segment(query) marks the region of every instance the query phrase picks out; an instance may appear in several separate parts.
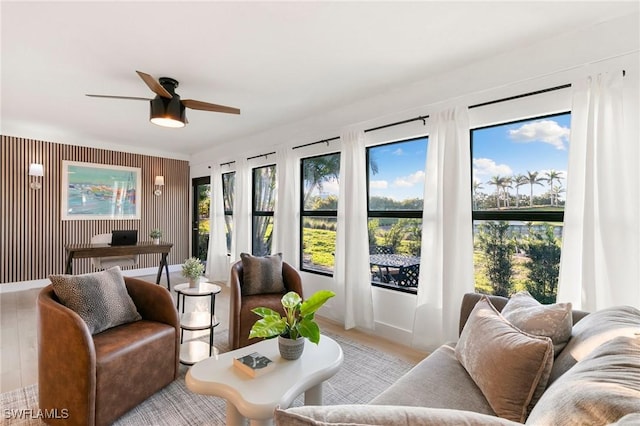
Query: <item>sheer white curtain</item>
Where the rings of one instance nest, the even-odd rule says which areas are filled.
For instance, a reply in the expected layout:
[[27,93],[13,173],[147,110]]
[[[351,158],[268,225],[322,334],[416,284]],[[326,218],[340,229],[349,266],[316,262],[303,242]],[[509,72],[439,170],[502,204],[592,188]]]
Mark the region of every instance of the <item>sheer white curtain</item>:
[[[639,238],[639,224],[640,212],[637,194],[640,177],[638,170],[638,134],[633,139],[625,129],[623,101],[624,87],[622,70],[616,72],[594,75],[573,84],[574,91],[571,122],[571,133],[567,182],[567,199],[565,209],[562,254],[557,300],[573,302],[575,308],[590,311],[616,305],[630,305],[640,306],[640,278],[637,265],[640,261]],[[637,121],[638,115],[629,118]]]
[[473,247],[472,234],[469,120],[466,106],[445,110],[431,116],[431,129],[429,136],[425,179],[421,262],[416,311],[413,330],[413,346],[430,350],[447,341],[457,340],[460,303],[464,293],[473,291]]
[[339,189],[338,214],[334,277],[337,288],[344,289],[345,322],[345,329],[360,327],[372,330],[374,326],[373,315],[373,305],[370,278],[367,220],[365,135],[362,131],[350,131],[341,135],[341,155]]
[[283,148],[277,151],[276,169],[277,177],[277,197],[274,212],[274,227],[273,231],[274,235],[272,253],[282,252],[284,261],[292,265],[297,265],[298,261],[299,237],[299,205],[298,200],[300,195],[299,184],[299,158],[293,149],[287,148]]
[[210,185],[211,198],[210,213],[210,226],[209,243],[207,261],[207,275],[211,281],[220,281],[227,282],[229,277],[229,259],[227,252],[224,210],[223,189],[221,167],[217,164],[213,166]]
[[233,226],[231,250],[231,263],[240,260],[240,253],[244,252],[251,253],[252,245],[252,228],[251,205],[252,188],[251,171],[247,159],[243,159],[236,164],[238,164],[235,175],[233,217]]

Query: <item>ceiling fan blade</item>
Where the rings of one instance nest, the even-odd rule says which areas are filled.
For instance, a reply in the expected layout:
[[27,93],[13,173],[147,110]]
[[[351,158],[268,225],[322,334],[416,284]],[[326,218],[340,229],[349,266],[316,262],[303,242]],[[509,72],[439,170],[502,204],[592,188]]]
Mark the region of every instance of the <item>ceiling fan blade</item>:
[[207,111],[227,113],[234,114],[240,114],[240,109],[227,106],[219,105],[200,101],[189,99],[185,99],[187,100],[182,100],[183,105],[188,108]]
[[136,71],[136,72],[150,89],[159,96],[171,99],[173,97],[155,78],[150,75],[140,71]]
[[149,101],[152,99],[148,98],[137,97],[121,96],[103,95],[87,94],[85,95],[89,97],[104,98],[120,99],[131,100],[140,100]]

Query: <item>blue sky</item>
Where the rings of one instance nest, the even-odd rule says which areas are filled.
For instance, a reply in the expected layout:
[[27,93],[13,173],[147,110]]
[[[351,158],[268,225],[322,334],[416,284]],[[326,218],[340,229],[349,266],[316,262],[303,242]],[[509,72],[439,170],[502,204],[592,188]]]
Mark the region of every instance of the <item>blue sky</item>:
[[[495,192],[495,187],[487,183],[495,175],[503,177],[537,171],[543,177],[546,171],[553,170],[560,172],[562,179],[562,188],[566,187],[570,121],[570,113],[545,118],[523,121],[480,129],[473,131],[473,179],[483,183],[480,192],[491,193]],[[378,165],[378,173],[370,176],[370,194],[400,200],[415,198],[423,198],[427,142],[426,137],[410,141],[383,145],[371,148],[370,154]],[[338,182],[324,183],[322,194],[337,194]],[[534,194],[540,194],[548,190],[547,184],[534,186]]]
[[[491,193],[495,192],[495,187],[486,183],[494,176],[512,176],[518,174],[524,174],[528,171],[538,171],[540,176],[544,176],[545,172],[551,170],[561,172],[562,182],[562,187],[566,187],[570,125],[570,113],[556,116],[475,130],[473,134],[473,179],[482,183],[483,187],[480,192]],[[548,190],[547,186],[534,185],[534,194],[539,194]]]
[[421,138],[413,141],[389,144],[371,148],[370,154],[378,165],[378,173],[370,176],[370,194],[374,196],[381,196],[399,200],[414,198],[423,198],[427,142],[426,138]]

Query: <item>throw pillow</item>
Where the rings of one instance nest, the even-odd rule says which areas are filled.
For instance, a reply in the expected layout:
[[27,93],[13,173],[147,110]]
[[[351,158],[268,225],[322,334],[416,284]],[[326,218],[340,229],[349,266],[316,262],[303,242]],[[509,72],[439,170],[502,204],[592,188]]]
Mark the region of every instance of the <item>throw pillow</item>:
[[51,275],[50,278],[54,292],[63,305],[77,313],[86,323],[92,335],[113,327],[142,319],[128,293],[119,267],[118,266],[103,271],[81,275]]
[[496,414],[501,417],[522,423],[526,419],[529,408],[544,391],[553,362],[553,346],[550,338],[531,335],[520,330],[504,319],[487,298],[483,296],[472,311],[456,346],[456,356],[479,388]]
[[572,307],[571,303],[559,303],[547,305],[543,305],[531,296],[529,292],[525,291],[521,291],[511,296],[501,313],[504,318],[521,330],[533,335],[551,337],[554,347],[554,355],[559,354],[566,345],[570,338],[573,324],[572,317]]
[[532,411],[526,424],[539,425],[582,425],[611,424],[632,413],[640,413],[640,336],[632,337],[621,336],[608,341],[594,350],[549,387]]
[[382,425],[405,426],[427,425],[450,426],[468,425],[473,426],[518,426],[519,424],[511,421],[490,415],[461,410],[433,408],[410,406],[384,405],[375,406],[353,404],[355,405],[305,406],[296,407],[283,410],[279,408],[275,410],[275,421],[278,426],[349,426]]
[[640,310],[630,306],[620,306],[603,309],[589,314],[573,326],[572,336],[567,345],[555,360],[548,384],[552,383],[595,349],[602,344],[618,336],[627,336],[632,337],[640,332]]
[[247,253],[240,253],[243,269],[243,284],[241,290],[242,295],[248,296],[249,295],[273,293],[282,293],[286,290],[284,284],[282,274],[282,254],[280,253],[273,255],[261,257],[255,257]]

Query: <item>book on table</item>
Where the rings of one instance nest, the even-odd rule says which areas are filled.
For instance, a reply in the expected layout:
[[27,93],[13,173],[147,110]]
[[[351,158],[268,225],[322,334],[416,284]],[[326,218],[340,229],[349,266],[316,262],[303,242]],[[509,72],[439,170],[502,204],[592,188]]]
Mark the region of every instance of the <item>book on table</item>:
[[257,352],[254,352],[234,359],[233,362],[235,367],[252,377],[257,377],[270,371],[275,368],[275,364],[272,360]]

